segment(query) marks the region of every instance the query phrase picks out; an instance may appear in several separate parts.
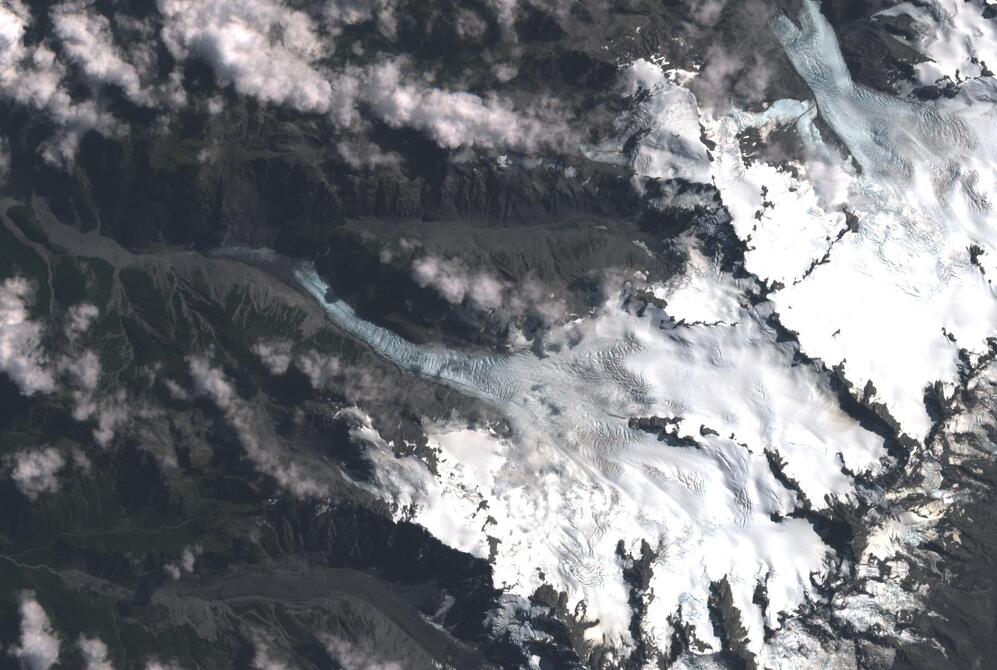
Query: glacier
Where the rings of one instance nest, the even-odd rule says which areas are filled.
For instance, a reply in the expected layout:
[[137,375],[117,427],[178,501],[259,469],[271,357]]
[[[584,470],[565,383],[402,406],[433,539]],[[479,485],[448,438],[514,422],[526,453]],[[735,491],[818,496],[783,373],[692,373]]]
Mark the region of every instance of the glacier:
[[[633,647],[629,588],[622,578],[623,555],[639,555],[643,541],[654,551],[653,572],[638,633],[666,653],[676,624],[688,625],[701,653],[720,650],[707,603],[713,585],[726,578],[747,636],[746,647],[767,667],[778,667],[786,650],[766,643],[766,628],[784,641],[800,637],[788,615],[821,599],[817,585],[845,568],[801,513],[858,496],[856,475],[881,473],[890,463],[881,440],[843,412],[821,365],[838,367],[858,395],[887,412],[900,432],[921,440],[932,427],[923,399],[928,388],[950,391],[958,381],[960,354],[970,358],[983,352],[997,325],[992,277],[997,252],[989,223],[997,157],[986,141],[994,129],[993,82],[983,79],[966,81],[955,98],[925,103],[870,90],[852,81],[832,28],[814,0],[803,0],[798,18],[777,18],[772,31],[814,97],[772,102],[760,111],[728,110],[715,116],[702,114],[680,77],[644,60],[634,63],[627,74],[631,93],[641,87],[652,93],[620,128],[650,127],[630,160],[639,177],[712,181],[720,192],[737,235],[746,242],[745,268],[767,288],[767,301],[751,305],[742,286],[688,240],[686,274],[665,284],[644,287],[666,305],[633,312],[621,298],[610,299],[595,313],[552,330],[544,357],[528,351],[496,356],[416,344],[361,318],[309,266],[295,270],[295,281],[318,301],[334,324],[404,371],[478,398],[506,416],[511,432],[453,422],[429,424],[426,435],[437,456],[435,472],[416,459],[396,459],[368,416],[356,409],[354,434],[377,467],[376,495],[450,545],[492,561],[497,585],[526,598],[544,583],[564,592],[589,622],[588,639],[625,650]],[[784,125],[794,127],[805,153],[791,167],[744,160],[737,137],[751,127],[764,135]],[[584,149],[591,160],[622,163],[619,142]],[[768,320],[774,316],[798,336],[798,343],[781,341]],[[716,149],[708,152],[694,128],[695,116]],[[873,554],[892,551],[878,534],[869,549]],[[818,116],[837,138],[836,144],[821,137]],[[641,418],[657,422],[658,434],[639,428]],[[767,591],[767,607],[754,598],[758,587]]]
[[[660,650],[670,647],[675,618],[693,626],[705,649],[720,650],[709,619],[710,585],[727,576],[755,652],[761,649],[764,627],[779,629],[780,616],[817,597],[811,575],[828,575],[833,558],[808,521],[795,514],[806,505],[817,509],[854,494],[852,473],[880,471],[885,454],[882,441],[841,411],[826,379],[817,370],[794,362],[794,346],[778,342],[762,311],[720,304],[731,323],[679,323],[665,311],[651,305],[640,318],[612,300],[594,317],[576,320],[551,333],[545,358],[528,351],[504,356],[480,356],[412,343],[358,317],[350,306],[336,298],[314,270],[302,267],[294,273],[299,283],[318,300],[334,323],[410,374],[416,374],[481,399],[505,414],[513,431],[507,438],[488,428],[441,424],[428,429],[429,444],[439,452],[436,477],[418,461],[394,458],[367,418],[361,433],[382,480],[376,490],[399,510],[416,510],[412,518],[450,545],[487,559],[495,540],[495,583],[525,598],[546,582],[563,591],[597,624],[587,631],[592,640],[625,649],[631,646],[629,592],[622,575],[618,546],[638,555],[643,540],[657,553],[644,631]],[[672,427],[664,440],[637,427],[630,419],[654,416]],[[776,457],[799,490],[788,489],[774,471],[769,457]],[[752,600],[760,584],[767,590],[770,605],[765,611]],[[656,286],[658,293],[680,296],[695,286]]]

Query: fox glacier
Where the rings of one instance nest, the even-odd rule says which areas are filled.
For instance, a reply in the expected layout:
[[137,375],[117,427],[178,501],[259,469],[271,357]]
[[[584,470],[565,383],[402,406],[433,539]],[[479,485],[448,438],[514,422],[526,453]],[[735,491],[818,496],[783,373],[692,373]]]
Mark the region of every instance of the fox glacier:
[[953,669],[990,667],[997,614],[997,295],[991,282],[997,271],[997,12],[987,0],[673,0],[51,0],[0,0],[0,667],[40,669],[333,668],[348,670]]

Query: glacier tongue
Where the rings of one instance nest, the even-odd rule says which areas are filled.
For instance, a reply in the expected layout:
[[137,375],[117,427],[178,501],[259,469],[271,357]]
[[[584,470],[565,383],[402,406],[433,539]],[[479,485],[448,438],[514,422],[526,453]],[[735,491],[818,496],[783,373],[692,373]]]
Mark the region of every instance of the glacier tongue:
[[[510,439],[460,426],[437,426],[429,430],[429,444],[440,452],[436,478],[422,465],[382,456],[387,447],[373,432],[362,433],[378,469],[380,495],[400,509],[415,504],[414,520],[454,547],[488,557],[493,537],[496,582],[516,594],[528,596],[545,582],[567,592],[572,605],[584,600],[588,619],[600,621],[587,632],[594,640],[624,647],[631,645],[629,593],[618,559],[618,544],[635,555],[645,539],[657,555],[643,631],[661,650],[670,647],[674,616],[693,626],[705,649],[719,650],[707,608],[711,585],[726,576],[754,651],[761,650],[764,627],[779,628],[780,616],[816,597],[810,575],[827,575],[828,550],[806,520],[790,517],[805,497],[815,508],[852,494],[853,482],[843,471],[877,471],[883,442],[842,413],[824,378],[805,365],[794,365],[794,347],[778,342],[759,311],[732,307],[727,292],[717,292],[730,323],[678,325],[666,312],[650,306],[639,318],[612,301],[591,318],[577,320],[552,333],[546,358],[525,352],[502,357],[474,355],[416,345],[361,319],[343,301],[326,301],[327,287],[312,270],[299,270],[296,278],[324,307],[333,322],[409,373],[422,375],[486,401],[506,415],[513,430]],[[666,427],[660,439],[630,420],[644,417]],[[760,583],[768,590],[769,607],[764,611],[753,599]],[[666,298],[689,287],[662,287],[657,288]],[[782,475],[797,482],[800,494],[783,486]],[[785,464],[777,477],[769,457]],[[706,275],[730,281],[715,271]]]

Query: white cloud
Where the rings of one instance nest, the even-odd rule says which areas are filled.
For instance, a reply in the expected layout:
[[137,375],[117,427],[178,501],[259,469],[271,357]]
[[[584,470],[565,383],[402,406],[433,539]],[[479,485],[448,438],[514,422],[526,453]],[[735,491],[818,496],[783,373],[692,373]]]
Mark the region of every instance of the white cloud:
[[191,546],[185,547],[181,557],[181,565],[185,572],[192,573],[194,569],[197,555],[202,551],[198,545]]
[[458,305],[467,301],[478,309],[500,311],[508,316],[519,316],[530,315],[540,318],[547,326],[563,319],[566,313],[566,304],[535,280],[526,280],[516,286],[487,272],[469,270],[464,263],[456,259],[443,259],[428,254],[413,261],[412,268],[414,281],[422,287],[431,287],[450,303]]
[[493,66],[493,71],[497,79],[501,82],[505,83],[515,78],[519,72],[518,66],[510,63],[500,63]]
[[192,357],[188,361],[195,388],[198,394],[209,398],[223,410],[235,407],[239,401],[234,389],[228,381],[221,369],[212,367],[205,358]]
[[528,279],[521,284],[516,291],[510,295],[504,307],[508,312],[518,315],[529,314],[540,319],[545,325],[549,326],[562,321],[566,318],[567,310],[566,304],[552,292],[543,286],[539,281]]
[[424,256],[414,261],[412,266],[414,279],[422,287],[432,287],[446,300],[453,304],[461,304],[468,298],[476,307],[487,310],[502,308],[506,295],[510,290],[510,284],[486,272],[475,272],[468,270],[459,260],[443,259],[433,256]]
[[[424,132],[442,147],[447,149],[468,148],[494,149],[506,148],[524,151],[532,151],[543,146],[555,146],[565,139],[567,131],[561,124],[553,121],[553,114],[545,114],[541,111],[525,114],[518,113],[509,102],[492,95],[484,97],[469,92],[457,92],[421,85],[402,72],[402,64],[397,60],[381,62],[367,71],[361,97],[384,122],[393,127],[409,127]],[[540,116],[549,118],[545,123]]]
[[70,448],[70,454],[72,462],[85,474],[89,474],[92,470],[93,464],[87,456],[79,447],[74,446]]
[[503,295],[507,287],[506,283],[487,273],[478,273],[473,279],[468,288],[468,295],[475,304],[484,309],[497,309],[501,307],[503,303]]
[[270,103],[283,104],[303,112],[326,113],[332,109],[335,95],[332,86],[313,64],[326,50],[307,14],[269,0],[158,0],[158,7],[165,21],[162,34],[166,46],[175,58],[182,60],[193,54],[209,62],[222,84],[233,86],[237,92]]
[[468,291],[469,280],[466,269],[456,262],[431,256],[427,256],[416,260],[413,264],[413,273],[416,283],[423,287],[431,286],[446,300],[453,304],[461,304],[464,300]]
[[[324,71],[319,62],[328,49],[309,16],[270,0],[226,1],[191,0],[157,0],[164,19],[163,40],[173,56],[181,61],[194,55],[210,63],[222,85],[230,85],[239,93],[269,103],[283,105],[308,113],[327,114],[342,127],[361,123],[358,104],[366,105],[380,120],[393,127],[408,127],[425,133],[444,148],[514,149],[524,151],[563,143],[568,131],[551,110],[540,107],[521,113],[497,96],[445,90],[424,83],[417,75],[403,72],[400,60],[385,61],[365,68],[354,67],[338,72]],[[395,29],[392,1],[339,0],[326,5],[326,19],[331,28],[376,18],[383,34],[392,35]]]
[[313,350],[299,355],[297,359],[297,365],[308,378],[313,388],[321,388],[326,386],[334,376],[338,374],[341,368],[339,360],[335,357],[323,355]]
[[66,335],[70,340],[74,340],[80,335],[86,332],[90,328],[94,321],[99,316],[100,310],[95,305],[88,303],[80,303],[71,307],[68,311],[68,316],[65,331]]
[[50,13],[54,31],[60,40],[64,53],[81,68],[88,80],[95,85],[110,85],[119,87],[129,99],[138,104],[148,106],[153,105],[153,97],[142,86],[137,68],[122,57],[114,43],[109,20],[97,12],[92,6],[79,1],[72,1],[53,7]]
[[43,493],[51,493],[57,491],[59,487],[58,473],[65,467],[65,460],[59,451],[52,447],[42,449],[19,452],[13,456],[14,466],[11,476],[20,491],[30,499],[34,500]]
[[[91,350],[63,355],[52,365],[42,343],[43,329],[41,324],[30,319],[29,308],[34,292],[32,284],[19,276],[5,280],[0,286],[0,370],[11,377],[25,395],[56,392],[56,376],[67,383],[73,398],[73,417],[79,421],[86,421],[98,415],[98,425],[94,431],[95,440],[104,447],[113,439],[115,428],[128,419],[130,414],[123,392],[112,398],[98,398],[95,394],[101,374],[100,358]],[[66,335],[71,341],[88,328],[97,311],[96,307],[84,303],[70,308],[65,328]]]
[[115,398],[100,405],[98,416],[98,424],[93,433],[95,439],[100,446],[105,447],[112,441],[119,426],[128,421],[131,415],[123,393],[119,393]]
[[355,25],[364,23],[373,19],[378,6],[388,4],[380,0],[329,0],[324,9],[327,20],[334,25]]
[[57,663],[59,658],[60,639],[53,630],[47,615],[32,593],[24,593],[21,597],[20,611],[21,617],[21,642],[10,651],[16,657],[24,670],[47,670]]
[[275,658],[274,654],[268,643],[258,634],[254,639],[255,652],[252,664],[253,670],[288,670],[288,665],[284,662]]
[[458,12],[455,24],[455,30],[460,37],[466,40],[478,40],[482,38],[487,30],[487,24],[478,14],[469,9],[463,9]]
[[384,151],[379,147],[362,136],[346,138],[338,142],[336,147],[340,157],[355,169],[364,168],[396,168],[402,164],[402,157],[398,153],[391,151]]
[[[520,12],[521,0],[485,0],[485,4],[489,7],[499,23],[505,30],[511,31]],[[548,13],[563,14],[569,10],[571,5],[575,4],[577,0],[525,0],[525,4],[531,5]],[[510,37],[514,36],[509,32]]]
[[342,369],[337,357],[322,354],[314,350],[306,351],[295,355],[292,350],[292,342],[285,340],[265,340],[254,345],[252,349],[272,374],[281,375],[286,373],[292,362],[308,377],[312,387],[317,389],[325,387]]
[[164,662],[156,660],[151,660],[146,663],[145,670],[182,670],[180,665],[170,662]]
[[68,385],[71,389],[74,403],[73,418],[83,423],[96,417],[97,423],[93,431],[94,440],[104,448],[112,441],[119,426],[129,420],[132,414],[125,392],[120,389],[116,394],[99,397],[96,392],[102,370],[98,356],[93,351],[87,350],[74,357],[67,355],[62,357],[57,368],[66,375]]
[[355,25],[365,23],[369,21],[376,21],[380,34],[390,39],[394,39],[397,33],[396,0],[329,0],[325,8],[325,14],[328,25],[333,31],[337,31],[343,26]]
[[188,545],[184,549],[179,560],[165,565],[163,570],[174,580],[179,580],[184,573],[190,574],[194,572],[197,557],[201,553],[202,549],[199,545]]
[[325,494],[325,487],[318,483],[304,467],[290,461],[279,452],[276,444],[263,444],[261,427],[254,418],[254,411],[250,404],[242,400],[221,369],[212,367],[207,360],[201,357],[189,357],[188,362],[196,393],[211,400],[224,414],[229,424],[235,432],[247,455],[260,471],[274,478],[278,484],[298,497],[316,497]]
[[486,4],[493,10],[500,23],[511,26],[515,19],[516,10],[518,5],[518,0],[486,0]]
[[[445,148],[510,149],[524,151],[563,144],[568,132],[557,114],[541,106],[522,112],[498,97],[436,88],[410,72],[403,75],[400,61],[394,60],[367,67],[329,73],[320,63],[328,51],[328,35],[321,34],[309,15],[274,0],[157,0],[163,23],[160,37],[171,55],[181,63],[193,55],[209,63],[221,84],[266,103],[284,105],[306,113],[326,114],[341,127],[362,123],[357,104],[362,103],[389,126],[419,129]],[[94,100],[74,100],[65,83],[69,70],[46,43],[26,45],[24,39],[33,18],[21,0],[10,0],[0,7],[0,93],[24,105],[44,111],[58,128],[56,136],[42,147],[45,159],[63,165],[73,160],[81,138],[92,129],[109,136],[123,132],[124,126]],[[135,104],[179,106],[187,103],[180,70],[175,70],[165,82],[147,83],[158,66],[155,49],[149,47],[151,24],[123,17],[107,17],[79,0],[70,0],[51,9],[54,34],[65,57],[77,65],[92,86],[118,86]],[[326,5],[326,29],[334,33],[342,26],[375,19],[382,35],[393,38],[397,28],[394,0],[334,0]],[[135,43],[126,45],[115,44],[112,21]],[[393,158],[374,153],[370,158],[384,161]],[[511,12],[515,3],[499,2]]]
[[[34,288],[26,279],[15,277],[5,280],[0,286],[0,370],[8,375],[19,387],[22,393],[29,396],[39,392],[48,393],[55,389],[55,381],[48,367],[48,361],[41,344],[42,328],[40,324],[30,319],[28,309],[33,297]],[[0,7],[0,19],[3,11]]]
[[189,399],[189,395],[176,381],[169,379],[164,380],[164,384],[171,398],[180,401],[185,401]]
[[86,663],[85,670],[113,670],[113,666],[108,657],[108,650],[106,644],[97,638],[89,638],[82,636],[78,640],[77,645]]

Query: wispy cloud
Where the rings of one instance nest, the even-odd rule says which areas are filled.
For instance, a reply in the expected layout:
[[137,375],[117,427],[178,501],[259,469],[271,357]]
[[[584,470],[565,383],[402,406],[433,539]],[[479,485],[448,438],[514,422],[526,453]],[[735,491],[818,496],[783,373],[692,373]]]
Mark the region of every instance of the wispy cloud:
[[85,302],[74,305],[69,308],[65,328],[65,333],[68,339],[72,341],[87,331],[100,314],[100,310],[95,305]]
[[194,383],[196,393],[211,400],[221,411],[236,434],[248,457],[260,471],[274,478],[281,487],[302,498],[322,496],[327,490],[312,475],[306,467],[292,461],[280,448],[276,441],[266,441],[262,428],[254,418],[254,411],[250,403],[242,400],[222,370],[211,365],[206,358],[194,356],[188,359],[190,373]]

